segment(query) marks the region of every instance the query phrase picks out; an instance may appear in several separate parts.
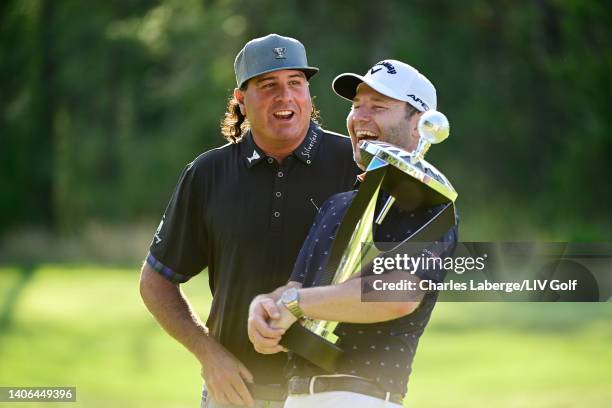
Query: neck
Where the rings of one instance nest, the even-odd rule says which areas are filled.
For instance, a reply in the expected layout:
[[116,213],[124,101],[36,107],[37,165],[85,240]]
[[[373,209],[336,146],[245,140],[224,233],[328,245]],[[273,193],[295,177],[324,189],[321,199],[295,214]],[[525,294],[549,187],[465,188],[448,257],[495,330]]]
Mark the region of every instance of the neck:
[[295,149],[302,143],[308,132],[306,131],[303,136],[297,139],[281,140],[267,140],[258,136],[255,132],[251,131],[253,139],[259,148],[267,155],[274,158],[278,163],[282,163],[285,158],[292,154]]

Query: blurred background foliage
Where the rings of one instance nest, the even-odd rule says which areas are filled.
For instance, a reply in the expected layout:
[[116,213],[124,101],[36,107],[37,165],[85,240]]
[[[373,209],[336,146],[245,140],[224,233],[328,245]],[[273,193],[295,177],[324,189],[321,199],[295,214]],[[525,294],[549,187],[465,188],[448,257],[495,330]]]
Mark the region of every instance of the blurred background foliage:
[[227,98],[234,86],[233,59],[246,40],[272,32],[293,36],[305,43],[311,63],[322,70],[310,83],[326,128],[343,133],[349,105],[333,94],[329,85],[336,75],[344,71],[361,72],[382,58],[395,58],[414,64],[438,86],[439,108],[449,116],[452,128],[450,140],[433,148],[428,158],[449,176],[458,189],[463,240],[600,240],[610,238],[612,190],[606,177],[612,169],[607,159],[612,152],[611,121],[607,111],[612,88],[611,10],[609,2],[582,2],[573,0],[503,1],[394,1],[372,2],[326,1],[150,0],[87,2],[71,0],[12,0],[0,4],[0,231],[6,244],[24,230],[44,232],[48,242],[81,234],[88,229],[145,225],[150,236],[166,204],[182,167],[200,152],[225,143],[217,131]]
[[[79,406],[179,407],[198,406],[200,381],[197,362],[156,325],[138,298],[136,272],[183,166],[201,152],[224,143],[217,128],[234,85],[233,58],[248,39],[274,32],[295,37],[305,43],[311,64],[322,69],[310,84],[326,128],[343,133],[349,104],[332,93],[330,83],[337,74],[348,71],[362,73],[383,57],[404,60],[425,73],[438,88],[439,107],[451,120],[451,138],[430,150],[428,158],[452,180],[459,193],[462,241],[506,240],[609,241],[612,222],[610,181],[612,142],[609,108],[612,66],[610,1],[544,0],[517,2],[506,0],[437,1],[215,0],[113,0],[90,2],[71,0],[7,0],[0,2],[0,385],[77,385]],[[474,407],[557,407],[610,407],[610,346],[612,337],[610,304],[439,304],[417,355],[407,405],[454,408],[458,402]],[[201,316],[207,316],[210,301],[205,273],[184,287]]]

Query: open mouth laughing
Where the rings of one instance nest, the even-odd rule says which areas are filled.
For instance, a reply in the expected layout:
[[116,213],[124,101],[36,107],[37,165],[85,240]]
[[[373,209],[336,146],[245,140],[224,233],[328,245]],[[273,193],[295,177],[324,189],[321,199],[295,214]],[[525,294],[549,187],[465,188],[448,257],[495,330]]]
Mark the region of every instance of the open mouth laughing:
[[289,120],[296,114],[291,110],[281,110],[274,112],[273,115],[276,119],[283,120]]
[[355,133],[359,141],[366,140],[377,140],[379,136],[374,132],[373,131],[365,130],[356,130]]

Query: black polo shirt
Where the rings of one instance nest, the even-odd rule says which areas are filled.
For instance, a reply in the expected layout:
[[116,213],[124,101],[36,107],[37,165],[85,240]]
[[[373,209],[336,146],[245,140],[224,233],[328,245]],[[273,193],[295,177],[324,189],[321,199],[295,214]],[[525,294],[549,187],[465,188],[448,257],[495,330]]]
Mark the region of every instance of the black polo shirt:
[[172,282],[183,283],[208,266],[209,284],[213,298],[207,325],[213,336],[248,367],[258,383],[279,383],[283,381],[282,371],[287,358],[283,353],[270,356],[256,353],[247,336],[248,305],[256,295],[269,292],[287,282],[296,258],[319,206],[332,194],[350,189],[359,170],[353,162],[350,138],[325,131],[312,122],[303,143],[280,165],[257,146],[249,132],[240,143],[227,145],[203,153],[185,168],[182,174],[151,245],[147,263]]
[[[427,324],[437,299],[437,292],[433,291],[426,294],[417,309],[407,316],[384,322],[365,324],[340,323],[335,330],[338,340],[336,344],[345,351],[338,364],[337,373],[359,376],[377,381],[384,390],[394,393],[405,393],[419,339]],[[336,232],[357,191],[350,191],[333,195],[321,208],[302,247],[292,273],[291,280],[303,283],[304,287],[317,286],[325,270]],[[374,239],[378,242],[401,242],[421,227],[443,208],[441,207],[411,211],[402,211],[393,206],[381,225],[374,228]],[[443,257],[452,255],[457,241],[457,227],[452,227],[441,239],[423,251],[423,256]],[[288,378],[294,375],[307,376],[327,374],[311,363],[290,352],[290,359],[287,372]],[[446,271],[434,269],[418,269],[415,273],[419,278],[440,282],[444,280]],[[382,194],[377,203],[377,213],[386,196]]]

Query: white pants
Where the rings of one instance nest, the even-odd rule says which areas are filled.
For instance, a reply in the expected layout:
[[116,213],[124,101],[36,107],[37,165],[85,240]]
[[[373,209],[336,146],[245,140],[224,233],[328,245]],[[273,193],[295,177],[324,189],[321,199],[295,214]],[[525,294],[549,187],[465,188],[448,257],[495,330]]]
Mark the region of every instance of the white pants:
[[319,393],[298,395],[290,395],[285,402],[284,408],[342,408],[346,407],[355,408],[401,408],[401,405],[366,395],[347,391],[331,391]]

